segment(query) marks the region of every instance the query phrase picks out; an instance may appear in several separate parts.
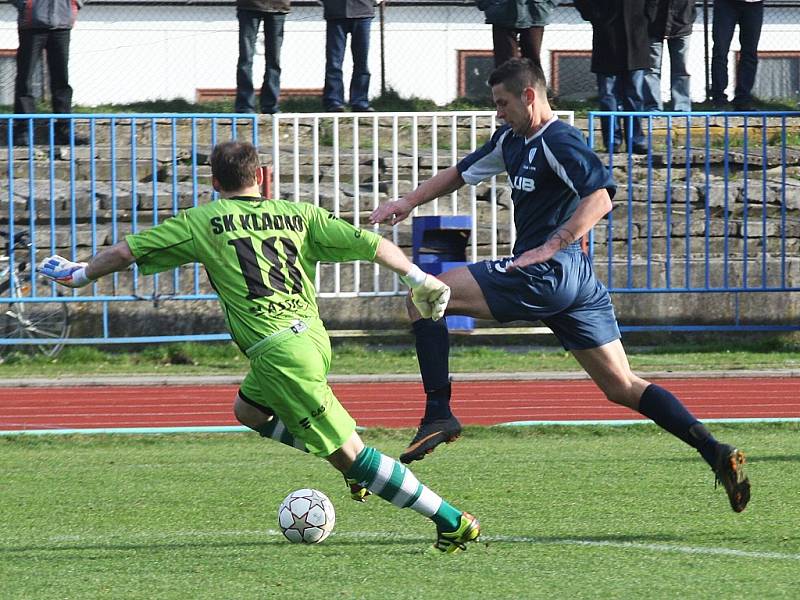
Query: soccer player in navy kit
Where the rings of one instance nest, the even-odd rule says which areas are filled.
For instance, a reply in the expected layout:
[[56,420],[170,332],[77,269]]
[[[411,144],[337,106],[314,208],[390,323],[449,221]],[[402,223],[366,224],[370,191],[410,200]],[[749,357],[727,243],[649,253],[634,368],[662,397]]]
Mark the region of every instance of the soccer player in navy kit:
[[[512,257],[476,263],[443,273],[439,278],[452,289],[447,313],[506,322],[516,320],[543,321],[574,356],[610,401],[634,409],[700,452],[725,488],[734,511],[744,511],[750,496],[750,483],[743,470],[744,454],[733,446],[721,443],[667,390],[632,373],[623,346],[609,294],[595,276],[589,258],[580,249],[580,239],[611,210],[616,186],[611,175],[577,129],[555,118],[546,96],[546,82],[540,66],[527,59],[511,59],[493,71],[489,79],[498,118],[505,122],[485,145],[451,167],[442,171],[399,200],[384,203],[371,214],[370,221],[394,224],[407,218],[414,207],[454,191],[467,183],[472,185],[504,171],[509,174],[517,235]],[[426,411],[416,435],[399,459],[406,463],[423,458],[441,443],[455,439],[461,432],[460,424],[450,410],[449,341],[445,320],[423,319],[409,302],[422,378],[427,396]]]

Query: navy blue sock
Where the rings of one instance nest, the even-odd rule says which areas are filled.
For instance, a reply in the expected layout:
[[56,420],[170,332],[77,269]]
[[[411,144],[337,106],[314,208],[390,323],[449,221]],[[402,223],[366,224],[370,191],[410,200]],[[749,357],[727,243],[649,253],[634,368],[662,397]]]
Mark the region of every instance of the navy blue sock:
[[639,404],[639,412],[673,435],[695,448],[713,469],[718,443],[704,425],[692,415],[680,401],[669,391],[655,384],[650,384],[642,394]]
[[425,421],[449,418],[452,414],[450,408],[449,355],[449,332],[444,318],[434,322],[430,319],[421,319],[414,322],[412,326],[416,344],[416,351],[426,396],[426,408],[424,417]]

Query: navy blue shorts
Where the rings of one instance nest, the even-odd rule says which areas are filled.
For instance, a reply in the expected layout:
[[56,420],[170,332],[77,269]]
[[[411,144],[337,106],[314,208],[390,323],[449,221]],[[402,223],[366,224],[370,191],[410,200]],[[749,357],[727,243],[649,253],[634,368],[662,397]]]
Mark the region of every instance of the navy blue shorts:
[[505,267],[512,259],[489,260],[469,265],[469,269],[479,285],[494,318],[501,323],[520,320],[527,321],[541,321],[552,330],[566,350],[591,349],[621,338],[610,296],[606,288],[595,276],[590,259],[575,245],[559,252],[550,261],[507,272]]

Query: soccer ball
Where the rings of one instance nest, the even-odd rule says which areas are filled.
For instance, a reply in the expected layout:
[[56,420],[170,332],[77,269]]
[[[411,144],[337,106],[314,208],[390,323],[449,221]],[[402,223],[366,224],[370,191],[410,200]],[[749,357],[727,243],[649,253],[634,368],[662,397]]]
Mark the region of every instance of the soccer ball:
[[288,540],[294,543],[301,543],[312,544],[319,543],[326,539],[334,528],[335,520],[335,513],[333,505],[325,494],[317,490],[311,489],[300,489],[289,494],[280,505],[278,513],[280,529]]

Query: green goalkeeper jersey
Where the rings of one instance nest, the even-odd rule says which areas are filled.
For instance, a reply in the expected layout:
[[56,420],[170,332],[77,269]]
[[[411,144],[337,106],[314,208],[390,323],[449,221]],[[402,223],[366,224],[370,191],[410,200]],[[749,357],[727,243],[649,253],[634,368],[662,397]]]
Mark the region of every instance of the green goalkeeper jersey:
[[380,238],[377,234],[357,228],[335,217],[327,211],[309,204],[249,197],[240,197],[219,200],[183,211],[148,230],[127,236],[126,240],[142,274],[151,274],[167,270],[186,263],[198,262],[204,265],[211,284],[219,297],[229,331],[243,352],[262,339],[291,325],[293,320],[319,317],[314,282],[317,261],[374,260]]

